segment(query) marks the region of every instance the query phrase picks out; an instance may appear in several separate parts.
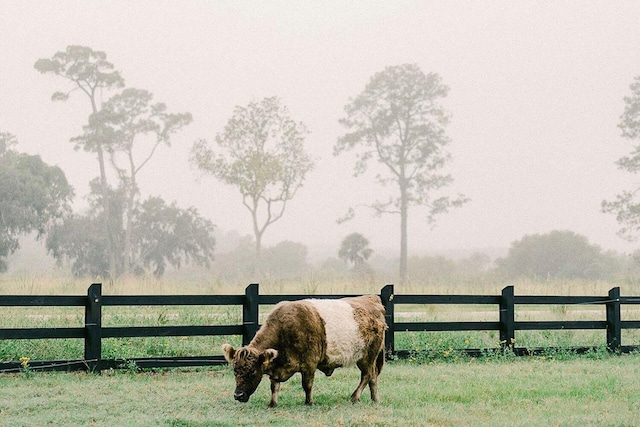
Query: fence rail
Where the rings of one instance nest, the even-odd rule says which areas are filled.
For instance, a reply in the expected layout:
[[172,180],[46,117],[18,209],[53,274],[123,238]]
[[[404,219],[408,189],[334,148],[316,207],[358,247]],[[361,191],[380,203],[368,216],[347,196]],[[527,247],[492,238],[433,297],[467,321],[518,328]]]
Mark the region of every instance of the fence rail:
[[[99,372],[104,369],[125,367],[132,361],[138,368],[153,368],[220,365],[226,362],[222,355],[122,359],[102,359],[102,339],[111,338],[196,336],[242,336],[243,345],[248,344],[258,330],[260,306],[307,298],[340,298],[351,295],[260,295],[258,284],[250,284],[243,295],[214,295],[128,296],[102,295],[102,284],[91,284],[86,296],[32,296],[0,295],[0,307],[85,307],[84,327],[56,328],[0,328],[0,340],[61,339],[84,339],[84,358],[79,360],[29,361],[29,369],[46,370],[86,370]],[[606,347],[612,351],[628,352],[639,348],[631,345],[622,346],[621,338],[623,329],[640,329],[640,320],[621,320],[621,305],[640,305],[640,297],[622,297],[617,287],[610,290],[607,296],[515,296],[513,286],[506,286],[500,295],[395,295],[393,285],[387,285],[381,289],[380,296],[386,309],[386,319],[389,329],[385,337],[385,345],[388,356],[403,357],[410,353],[407,349],[395,349],[395,334],[406,332],[464,331],[498,331],[504,347],[518,355],[531,354],[534,350],[515,347],[516,331],[595,329],[606,330]],[[110,306],[242,306],[242,323],[233,325],[102,327],[102,308]],[[435,305],[495,305],[499,312],[499,321],[480,321],[416,322],[396,321],[395,311],[397,306],[422,304]],[[528,305],[599,305],[605,307],[605,320],[515,321],[516,307]],[[0,362],[0,372],[20,371],[21,361]],[[482,354],[490,349],[465,349],[469,355]],[[578,347],[578,351],[593,347]]]

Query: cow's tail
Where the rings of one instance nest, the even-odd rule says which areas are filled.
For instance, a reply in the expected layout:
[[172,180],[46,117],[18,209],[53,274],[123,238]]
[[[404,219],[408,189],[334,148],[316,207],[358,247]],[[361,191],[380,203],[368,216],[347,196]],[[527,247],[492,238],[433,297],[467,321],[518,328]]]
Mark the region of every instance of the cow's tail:
[[377,356],[376,363],[376,370],[378,376],[381,372],[385,361],[385,351],[383,347],[379,352]]

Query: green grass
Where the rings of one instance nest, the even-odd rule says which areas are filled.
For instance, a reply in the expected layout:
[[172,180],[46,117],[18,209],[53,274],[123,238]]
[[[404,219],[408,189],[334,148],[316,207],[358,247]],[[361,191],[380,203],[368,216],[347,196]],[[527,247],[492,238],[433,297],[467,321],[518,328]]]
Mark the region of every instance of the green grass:
[[311,408],[303,405],[304,396],[298,375],[283,384],[278,408],[268,410],[269,388],[266,378],[246,405],[233,401],[234,378],[230,368],[193,371],[169,371],[153,373],[106,372],[102,375],[75,373],[24,373],[0,376],[0,425],[25,426],[39,425],[150,426],[214,426],[255,425],[300,426],[461,426],[514,426],[550,425],[573,426],[606,425],[619,426],[640,424],[637,403],[640,399],[640,355],[614,356],[600,354],[598,358],[574,357],[562,361],[547,357],[523,358],[463,359],[451,363],[438,362],[426,363],[391,362],[387,364],[380,378],[381,405],[369,402],[367,391],[360,404],[351,405],[347,399],[359,381],[356,368],[337,370],[331,378],[318,373],[314,387],[315,404]]
[[[314,407],[304,407],[299,375],[283,385],[278,409],[266,410],[270,392],[266,379],[247,405],[233,401],[234,378],[230,368],[133,373],[134,369],[97,375],[78,373],[52,373],[26,372],[0,375],[0,425],[191,426],[246,425],[386,426],[391,425],[478,426],[527,425],[640,425],[640,414],[636,409],[640,396],[640,355],[612,356],[602,350],[578,357],[567,352],[550,352],[540,357],[515,358],[507,353],[475,359],[460,356],[450,349],[499,347],[499,332],[396,333],[396,349],[429,350],[431,355],[387,364],[380,379],[381,405],[373,405],[365,392],[362,403],[352,406],[347,400],[358,382],[358,369],[338,369],[330,379],[319,373],[314,386]],[[237,307],[104,307],[103,326],[143,326],[240,324],[242,311]],[[103,340],[103,358],[219,355],[222,342],[239,345],[239,337],[159,337]],[[0,340],[0,360],[43,360],[83,358],[82,340]],[[83,308],[15,308],[5,307],[0,314],[1,328],[82,327]],[[395,311],[405,321],[495,321],[498,316],[497,307],[409,305]],[[516,331],[517,347],[604,345],[604,331]],[[220,289],[208,286],[190,287],[167,283],[126,281],[103,286],[104,294],[241,294],[245,285]],[[86,294],[87,282],[61,281],[54,284],[39,279],[12,281],[5,278],[0,281],[0,294]],[[517,320],[586,320],[603,318],[605,314],[590,307],[546,307],[528,307],[516,312]],[[562,283],[555,287],[548,284],[516,283],[516,294],[604,295],[611,284],[592,284]],[[421,293],[498,294],[501,286],[473,288],[433,287],[396,288],[397,293]],[[311,289],[315,293],[355,293],[378,292],[380,287],[354,288],[333,283]],[[260,293],[301,293],[301,289],[286,285],[261,286]],[[640,331],[623,331],[623,344],[640,344]],[[640,318],[635,306],[623,310],[623,319],[632,320]],[[638,287],[622,291],[628,295],[640,295]]]
[[[174,306],[168,307],[156,306],[148,307],[104,307],[103,312],[103,327],[120,326],[153,326],[216,325],[241,324],[241,307]],[[103,339],[102,356],[106,359],[115,358],[197,356],[220,354],[220,346],[227,341],[235,345],[240,344],[240,337],[209,336],[207,337],[166,337]],[[0,313],[0,328],[9,328],[83,327],[83,308],[39,307],[6,307]],[[0,340],[0,361],[14,361],[22,357],[28,357],[32,360],[48,360],[79,359],[83,357],[83,347],[84,343],[82,339],[56,339],[54,340]]]

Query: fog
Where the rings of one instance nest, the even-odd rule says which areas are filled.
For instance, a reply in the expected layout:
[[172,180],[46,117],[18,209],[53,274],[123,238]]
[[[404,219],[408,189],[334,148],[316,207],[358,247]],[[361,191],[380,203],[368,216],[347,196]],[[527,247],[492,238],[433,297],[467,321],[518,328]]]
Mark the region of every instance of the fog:
[[353,178],[354,155],[333,156],[333,145],[345,131],[338,122],[348,101],[362,91],[372,75],[390,64],[417,63],[424,72],[437,72],[451,89],[443,104],[452,117],[447,129],[452,157],[447,170],[455,180],[445,193],[464,193],[472,202],[439,218],[434,228],[427,224],[425,211],[414,207],[409,214],[409,254],[419,254],[504,248],[527,234],[571,229],[606,249],[630,252],[636,247],[618,237],[615,216],[601,213],[600,202],[638,184],[638,178],[618,170],[614,162],[632,149],[617,127],[630,83],[640,72],[640,6],[637,2],[584,1],[538,2],[387,1],[359,2],[329,1],[108,1],[0,1],[0,131],[13,133],[20,142],[16,150],[39,155],[49,164],[61,166],[76,191],[75,207],[85,208],[89,181],[99,174],[94,154],[74,151],[70,138],[81,134],[89,112],[87,100],[78,95],[63,103],[51,101],[51,94],[63,87],[61,80],[36,72],[33,63],[75,43],[105,52],[130,87],[148,90],[172,112],[191,112],[195,121],[172,138],[172,147],[162,147],[138,178],[143,197],[157,195],[184,208],[194,206],[221,230],[252,234],[250,217],[237,191],[188,166],[189,150],[198,138],[213,139],[233,113],[233,107],[274,95],[280,97],[293,119],[304,122],[311,131],[305,145],[317,164],[279,222],[271,226],[264,235],[265,246],[288,240],[307,244],[311,257],[337,253],[342,238],[353,232],[363,233],[376,253],[396,255],[399,249],[399,218],[395,216],[373,217],[370,211],[358,209],[356,219],[340,225],[335,222],[352,206],[369,203],[393,190],[377,187],[372,174]]

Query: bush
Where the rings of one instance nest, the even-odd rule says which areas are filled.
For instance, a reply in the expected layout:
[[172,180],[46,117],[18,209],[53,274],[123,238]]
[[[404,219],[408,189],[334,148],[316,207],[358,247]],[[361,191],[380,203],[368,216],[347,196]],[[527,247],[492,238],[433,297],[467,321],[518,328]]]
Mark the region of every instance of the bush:
[[542,235],[538,234],[524,236],[521,240],[513,242],[509,250],[507,257],[497,260],[498,270],[507,277],[512,278],[522,277],[539,278],[551,277],[569,279],[611,279],[620,268],[620,257],[612,252],[603,253],[599,246],[590,244],[587,238],[583,236],[570,231],[555,231]]

